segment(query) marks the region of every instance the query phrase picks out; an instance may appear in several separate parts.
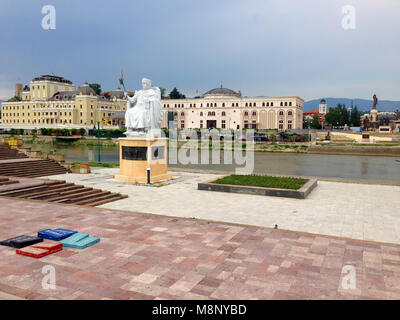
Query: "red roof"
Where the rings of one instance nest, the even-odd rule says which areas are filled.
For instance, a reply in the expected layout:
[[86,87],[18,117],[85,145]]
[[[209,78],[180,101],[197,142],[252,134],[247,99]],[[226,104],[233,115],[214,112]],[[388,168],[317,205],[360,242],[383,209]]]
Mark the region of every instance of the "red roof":
[[303,114],[319,114],[319,110],[317,108],[316,110],[306,111],[308,112],[303,112]]

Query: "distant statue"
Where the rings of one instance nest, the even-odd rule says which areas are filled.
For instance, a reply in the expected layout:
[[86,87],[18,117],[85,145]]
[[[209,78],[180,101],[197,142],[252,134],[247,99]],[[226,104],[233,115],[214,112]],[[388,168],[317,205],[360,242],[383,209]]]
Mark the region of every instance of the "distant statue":
[[378,103],[378,99],[376,95],[377,94],[374,94],[373,99],[373,109],[376,109],[376,107]]
[[127,106],[125,116],[125,125],[128,130],[124,133],[129,137],[133,137],[148,133],[159,135],[160,131],[163,114],[161,100],[161,92],[159,88],[152,86],[151,80],[144,78],[143,77],[142,82],[143,89],[135,93],[134,97],[129,97],[127,92],[123,93],[127,99]]

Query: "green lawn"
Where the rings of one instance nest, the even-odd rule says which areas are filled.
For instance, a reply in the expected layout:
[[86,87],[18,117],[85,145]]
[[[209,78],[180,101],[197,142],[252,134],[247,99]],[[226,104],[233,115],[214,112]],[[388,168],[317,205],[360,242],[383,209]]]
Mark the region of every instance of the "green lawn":
[[214,183],[221,184],[241,185],[248,186],[252,186],[273,188],[288,189],[297,190],[301,188],[309,180],[307,179],[288,177],[280,177],[260,175],[231,175],[216,180]]

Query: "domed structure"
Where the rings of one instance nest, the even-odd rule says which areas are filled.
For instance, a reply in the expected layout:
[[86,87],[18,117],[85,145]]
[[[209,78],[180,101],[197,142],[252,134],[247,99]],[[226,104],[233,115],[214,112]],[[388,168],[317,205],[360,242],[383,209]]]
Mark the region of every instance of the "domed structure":
[[81,95],[94,95],[95,97],[96,93],[92,88],[91,88],[87,82],[85,82],[83,86],[78,89],[78,94]]
[[112,98],[115,97],[118,99],[123,99],[124,97],[124,92],[119,88],[118,88],[115,90],[110,92]]
[[321,98],[320,104],[326,104],[326,100],[323,98],[322,100]]
[[236,92],[233,90],[227,88],[223,88],[222,86],[219,88],[215,88],[208,91],[204,94],[205,99],[206,98],[225,97],[240,97],[241,95],[241,93],[240,92]]

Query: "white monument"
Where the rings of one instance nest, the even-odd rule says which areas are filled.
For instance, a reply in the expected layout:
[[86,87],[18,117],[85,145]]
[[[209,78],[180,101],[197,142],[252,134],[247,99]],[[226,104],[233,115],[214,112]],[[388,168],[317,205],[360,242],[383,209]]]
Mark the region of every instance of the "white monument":
[[125,125],[127,130],[124,134],[128,137],[119,139],[120,145],[120,174],[116,175],[115,179],[122,181],[141,183],[151,183],[173,178],[168,172],[167,156],[168,152],[168,138],[161,137],[161,126],[163,114],[161,100],[161,92],[159,88],[152,86],[151,80],[143,78],[142,83],[143,89],[137,92],[132,98],[125,92],[127,100],[127,107],[125,115]]
[[159,88],[152,86],[151,80],[144,78],[143,77],[142,82],[143,89],[139,91],[132,97],[127,96],[129,95],[125,91],[125,96],[127,99],[127,106],[125,116],[125,125],[128,130],[124,133],[129,137],[136,137],[145,134],[150,134],[153,136],[161,136],[161,124],[163,115],[162,111],[161,92]]

